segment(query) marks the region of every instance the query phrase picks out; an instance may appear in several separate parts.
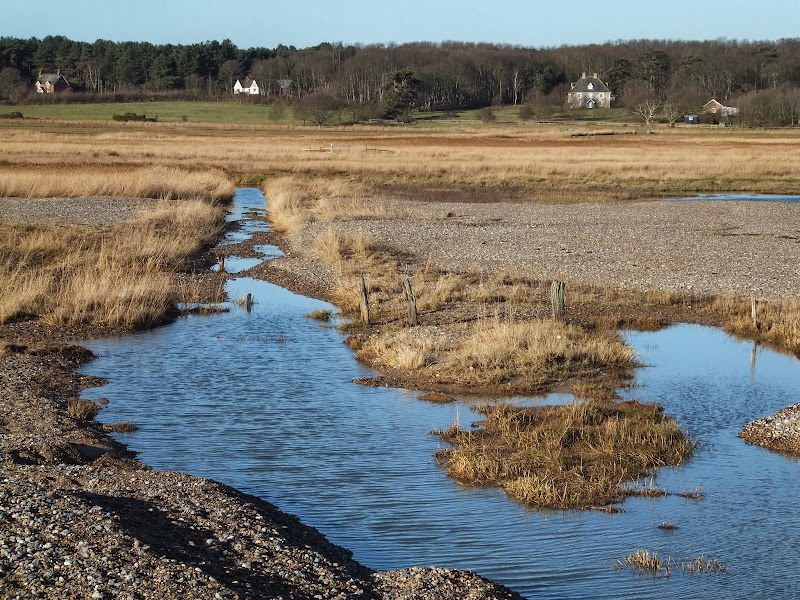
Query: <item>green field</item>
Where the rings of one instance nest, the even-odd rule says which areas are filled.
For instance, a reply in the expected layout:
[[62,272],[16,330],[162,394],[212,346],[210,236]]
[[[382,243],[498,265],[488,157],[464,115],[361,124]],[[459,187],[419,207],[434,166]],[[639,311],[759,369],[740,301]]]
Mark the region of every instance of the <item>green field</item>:
[[[301,120],[295,118],[292,108],[243,102],[211,102],[169,101],[165,102],[146,102],[79,104],[37,104],[0,107],[0,115],[19,111],[25,118],[40,119],[112,121],[115,114],[134,113],[156,119],[160,122],[177,122],[281,125],[302,124]],[[482,123],[480,111],[470,110],[448,112],[422,111],[415,114],[418,125],[435,124],[456,126],[460,123],[471,126],[493,124],[497,125],[522,124],[518,116],[519,106],[505,106],[491,109],[497,119],[492,123]],[[590,111],[572,111],[550,115],[544,120],[578,120],[584,122],[615,122],[631,120],[630,115],[620,109]],[[350,113],[343,111],[339,120],[333,119],[332,124],[349,121]]]
[[68,120],[90,120],[111,121],[115,114],[135,113],[157,118],[161,122],[181,122],[259,124],[286,124],[292,122],[292,110],[286,107],[281,114],[276,114],[272,106],[267,105],[232,102],[174,102],[112,103],[84,104],[52,104],[9,106],[0,107],[0,115],[18,111],[26,118]]

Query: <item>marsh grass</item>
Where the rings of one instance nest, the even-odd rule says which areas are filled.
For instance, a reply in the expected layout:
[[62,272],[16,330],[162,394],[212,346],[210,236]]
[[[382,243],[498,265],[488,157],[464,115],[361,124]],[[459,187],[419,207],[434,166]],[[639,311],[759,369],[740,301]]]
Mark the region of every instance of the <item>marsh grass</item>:
[[83,421],[92,421],[99,413],[102,408],[90,400],[84,399],[70,399],[67,404],[67,413],[74,418]]
[[106,196],[163,199],[201,199],[211,202],[227,202],[233,197],[233,185],[225,174],[220,169],[204,170],[191,170],[184,168],[157,165],[144,167],[131,166],[97,167],[89,165],[78,167],[25,165],[21,166],[6,166],[0,173],[0,196],[34,198],[93,196]]
[[[199,169],[218,168],[251,175],[274,174],[352,178],[369,185],[424,185],[523,188],[532,201],[624,200],[634,197],[729,190],[792,193],[800,180],[800,148],[797,142],[797,132],[662,130],[658,136],[600,136],[589,138],[571,138],[571,129],[560,126],[534,128],[513,126],[471,129],[457,134],[438,128],[389,130],[377,127],[358,127],[319,130],[287,127],[150,123],[107,124],[74,122],[8,122],[0,126],[0,141],[7,164],[100,164],[143,163]],[[334,153],[304,153],[308,147],[328,147],[333,141],[339,149]],[[364,154],[364,145],[393,151]],[[576,156],[596,158],[575,160]],[[246,136],[248,144],[238,143]],[[781,155],[780,165],[773,159]]]
[[180,300],[175,287],[175,273],[186,268],[188,259],[219,236],[223,223],[223,208],[202,200],[188,200],[175,202],[162,201],[155,210],[139,219],[104,228],[6,225],[0,243],[0,323],[37,318],[50,325],[90,324],[129,330],[152,326],[163,321],[175,302]]
[[696,444],[683,433],[675,422],[658,410],[644,410],[638,406],[602,401],[589,401],[567,405],[520,407],[505,403],[477,408],[486,418],[481,428],[466,432],[457,424],[437,434],[455,447],[438,451],[436,456],[449,475],[468,485],[498,485],[511,497],[529,506],[542,508],[581,509],[617,503],[632,495],[641,495],[641,488],[629,485],[651,476],[656,467],[681,464],[691,456]]
[[661,558],[656,552],[651,553],[644,549],[640,549],[613,564],[616,570],[622,570],[629,569],[640,575],[645,574],[649,574],[655,577],[663,576],[669,578],[673,567],[677,565],[676,561],[670,557]]
[[757,315],[758,325],[756,329],[752,319],[750,299],[738,299],[729,297],[716,299],[711,307],[712,311],[720,315],[724,322],[725,329],[733,334],[763,341],[783,348],[800,357],[800,301],[793,299],[788,299],[780,301],[758,301],[757,306]]
[[397,211],[392,211],[384,201],[368,196],[366,188],[361,184],[343,178],[300,178],[293,175],[265,181],[262,185],[268,204],[268,216],[274,229],[290,234],[305,224],[317,221],[326,222],[371,217],[386,217],[397,216]]
[[696,558],[677,560],[669,556],[661,557],[655,552],[651,553],[644,549],[640,549],[618,561],[612,566],[616,570],[631,570],[635,573],[642,575],[648,574],[655,578],[663,576],[669,578],[674,568],[680,568],[686,575],[699,575],[705,573],[729,573],[729,568],[715,559],[700,555]]
[[359,359],[383,370],[411,368],[420,376],[445,384],[474,388],[497,388],[507,392],[524,393],[542,391],[556,382],[571,378],[588,377],[609,371],[624,373],[636,365],[634,352],[612,335],[599,332],[587,332],[577,327],[551,321],[518,321],[489,318],[458,327],[421,327],[399,330],[384,330],[370,337],[356,354]]
[[325,322],[329,321],[332,315],[331,311],[326,309],[318,309],[304,315],[304,316],[311,319]]

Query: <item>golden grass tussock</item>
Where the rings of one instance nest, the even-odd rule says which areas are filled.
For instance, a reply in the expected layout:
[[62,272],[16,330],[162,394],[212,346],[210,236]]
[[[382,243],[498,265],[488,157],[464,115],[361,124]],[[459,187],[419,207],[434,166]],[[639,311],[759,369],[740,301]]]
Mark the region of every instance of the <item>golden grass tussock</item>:
[[67,413],[74,418],[83,421],[89,421],[94,419],[102,408],[93,402],[93,401],[85,399],[70,399],[67,404]]
[[95,195],[104,196],[167,199],[202,199],[208,201],[227,201],[232,198],[234,190],[233,185],[225,173],[218,169],[201,171],[169,166],[128,167],[124,166],[98,168],[91,166],[76,167],[33,166],[5,167],[0,173],[0,196],[36,198],[89,196]]
[[201,200],[160,202],[157,209],[138,220],[125,222],[106,228],[43,226],[5,226],[0,243],[0,323],[18,319],[39,318],[46,323],[56,325],[90,324],[118,328],[133,329],[151,326],[162,321],[172,305],[180,299],[176,293],[175,274],[186,267],[188,259],[202,247],[211,243],[221,232],[224,221],[224,209]]
[[648,574],[654,577],[664,576],[669,577],[674,566],[676,566],[676,561],[670,557],[662,558],[656,552],[651,553],[644,549],[640,549],[613,564],[615,570],[624,570],[629,569],[638,574]]
[[465,431],[456,425],[438,434],[455,448],[437,451],[437,460],[445,467],[449,475],[466,484],[499,486],[511,497],[529,506],[545,508],[589,508],[618,502],[631,495],[640,495],[629,484],[648,476],[657,467],[680,464],[690,457],[695,446],[672,419],[664,415],[658,407],[603,401],[589,401],[555,406],[518,407],[505,403],[477,408],[486,418],[480,429]]
[[402,362],[399,357],[412,355],[417,357],[412,363],[420,376],[444,384],[475,388],[496,388],[507,392],[528,393],[543,391],[559,381],[611,371],[623,374],[636,365],[634,352],[617,338],[603,332],[587,332],[577,327],[551,321],[510,321],[499,319],[483,319],[477,323],[459,327],[421,327],[397,332],[389,330],[371,336],[357,353],[358,358],[380,369],[389,370],[400,369]]
[[276,230],[291,234],[304,224],[317,221],[325,222],[375,217],[388,217],[396,215],[383,200],[370,197],[363,185],[346,179],[325,177],[303,178],[289,176],[265,181],[262,187],[267,199],[269,219]]

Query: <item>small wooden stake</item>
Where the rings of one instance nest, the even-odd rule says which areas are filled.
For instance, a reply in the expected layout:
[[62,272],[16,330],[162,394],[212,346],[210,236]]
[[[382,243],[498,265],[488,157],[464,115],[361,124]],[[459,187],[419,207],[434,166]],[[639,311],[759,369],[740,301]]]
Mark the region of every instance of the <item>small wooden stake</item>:
[[251,312],[253,303],[252,293],[248,293],[246,297],[246,301],[245,303],[247,312]]
[[219,259],[219,267],[218,272],[220,273],[224,273],[225,271],[225,256],[220,254]]
[[551,293],[552,315],[554,320],[561,321],[565,321],[565,283],[555,280],[551,283]]
[[418,319],[416,302],[409,279],[406,279],[404,283],[404,293],[407,304],[408,318],[408,327],[414,327],[418,325]]
[[754,295],[751,298],[751,313],[753,324],[753,326],[756,331],[759,330],[759,325],[757,315],[757,301]]
[[369,311],[369,306],[367,290],[365,282],[364,277],[361,277],[361,317],[362,321],[366,326],[370,326]]

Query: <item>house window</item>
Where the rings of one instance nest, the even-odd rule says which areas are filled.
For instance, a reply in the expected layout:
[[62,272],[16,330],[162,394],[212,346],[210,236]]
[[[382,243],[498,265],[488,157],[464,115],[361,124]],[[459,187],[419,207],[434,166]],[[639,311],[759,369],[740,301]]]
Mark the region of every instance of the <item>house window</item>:
[[602,98],[600,99],[604,98],[604,93],[600,93],[599,96],[599,98]]
[[582,99],[582,94],[580,93],[576,93],[576,97],[580,99],[581,97]]
[[593,83],[589,83],[587,87],[589,90],[593,90]]

